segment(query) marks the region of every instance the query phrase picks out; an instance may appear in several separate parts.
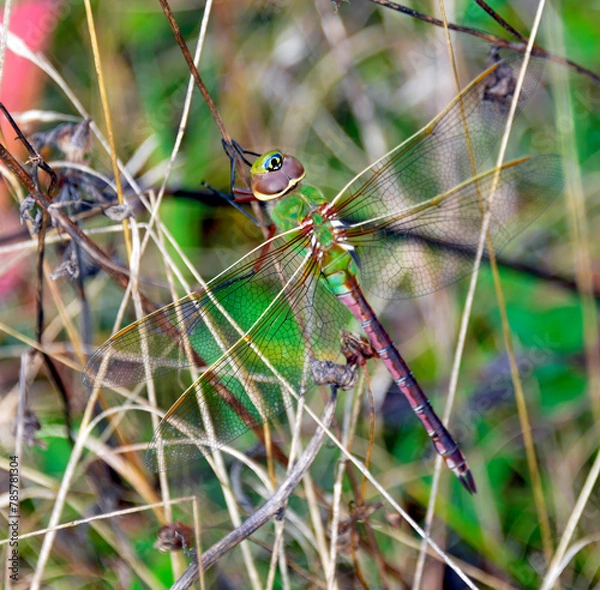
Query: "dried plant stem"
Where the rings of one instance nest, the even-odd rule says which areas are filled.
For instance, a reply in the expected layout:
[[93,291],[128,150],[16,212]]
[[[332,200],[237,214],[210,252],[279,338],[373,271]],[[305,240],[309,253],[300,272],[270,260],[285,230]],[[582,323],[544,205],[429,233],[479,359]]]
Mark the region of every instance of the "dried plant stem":
[[[205,102],[208,107],[225,144],[231,146],[232,144],[232,139],[228,132],[217,108],[199,72],[178,26],[173,13],[167,0],[158,0],[167,19],[184,58],[200,92]],[[252,206],[254,214],[259,223],[262,233],[266,240],[269,236],[269,224],[265,220],[264,214],[257,201],[252,201]],[[246,188],[249,189],[243,164],[240,158],[235,158],[234,163]],[[205,10],[209,8],[208,5]]]
[[[285,479],[267,502],[237,528],[203,553],[201,560],[203,572],[207,570],[221,557],[265,524],[274,517],[278,519],[285,517],[282,509],[289,498],[312,463],[325,438],[326,432],[325,428],[329,428],[334,417],[337,388],[332,387],[332,393],[326,405],[321,419],[323,427],[319,426],[305,450],[288,473]],[[172,586],[172,590],[183,590],[189,588],[198,577],[198,562],[195,558],[182,577]]]
[[177,23],[167,0],[159,0],[161,6],[167,19],[178,44],[186,61],[198,88],[202,95],[224,140],[230,144],[231,140],[226,128],[213,100],[200,75]]
[[8,32],[12,7],[12,0],[6,0],[4,4],[2,27],[0,31],[0,89],[2,84],[6,52],[8,37]]
[[563,532],[558,546],[550,562],[548,569],[541,586],[541,590],[547,590],[555,585],[564,567],[563,560],[567,551],[568,546],[592,493],[596,487],[600,474],[600,451],[599,451],[590,470],[587,478]]
[[[507,40],[474,28],[448,23],[448,29],[477,37],[501,47],[522,53],[526,52],[527,44],[519,42],[511,42]],[[570,60],[551,54],[541,47],[535,46],[534,50],[529,50],[531,54],[568,67],[589,78],[597,84],[600,84],[600,75],[587,69],[576,63]],[[408,15],[419,20],[438,26],[443,27],[444,23],[443,21],[388,0],[369,0],[376,4]]]
[[[593,274],[589,247],[590,239],[584,196],[576,145],[573,130],[574,110],[571,97],[561,71],[554,73],[554,87],[556,91],[557,103],[556,123],[560,136],[562,151],[565,155],[564,164],[568,213],[571,234],[573,238],[576,275],[582,306],[582,325],[589,383],[588,394],[596,428],[600,428],[600,359],[597,311],[593,300]],[[585,546],[585,539],[568,547],[600,477],[600,454],[597,450],[595,459],[566,524],[555,552],[550,561],[546,574],[540,587],[545,590],[558,585],[559,578],[570,559]],[[564,47],[564,31],[560,17],[556,16],[551,20],[552,28],[551,40],[561,51]]]
[[[539,520],[543,547],[545,557],[549,560],[552,554],[552,538],[548,513],[543,491],[537,458],[523,388],[515,355],[514,346],[498,269],[493,248],[488,233],[488,229],[491,218],[488,201],[488,211],[485,216],[483,229],[488,242],[488,249],[490,257],[490,262],[502,325],[504,339],[507,351],[521,430],[523,438],[534,498]],[[518,97],[521,91],[525,73],[528,65],[545,6],[545,0],[539,1],[522,67],[517,80],[515,91],[508,117],[505,132],[502,138],[496,166],[497,172],[495,182],[499,177],[500,167],[503,163],[508,143],[509,135],[516,110]],[[495,190],[493,185],[489,199],[493,198]]]
[[56,529],[72,483],[74,479],[76,469],[82,454],[87,436],[87,427],[92,419],[95,405],[98,399],[98,389],[95,389],[89,397],[84,411],[76,440],[59,487],[51,514],[48,523],[48,531],[45,535],[38,556],[34,573],[31,579],[30,586],[31,590],[38,590],[42,582],[44,570],[50,555],[56,534]]
[[[586,365],[589,382],[588,393],[595,425],[600,439],[600,350],[598,346],[600,339],[597,308],[594,299],[594,268],[593,257],[590,251],[590,232],[577,146],[574,131],[577,117],[571,95],[567,86],[565,72],[553,70],[557,106],[556,113],[556,125],[563,154],[569,228],[573,241],[573,249],[576,284],[582,307],[582,326]],[[560,50],[564,50],[564,32],[560,18],[557,14],[552,20],[553,30],[549,37]]]
[[[53,207],[37,188],[30,175],[3,145],[0,145],[0,159],[17,177],[28,190],[42,209],[48,212],[54,223],[63,228],[70,237],[118,284],[125,289],[129,282],[129,276],[127,271],[110,260],[102,250],[58,207]],[[148,313],[156,309],[155,303],[143,296],[144,306]]]
[[[117,192],[118,201],[120,205],[124,204],[123,190],[120,176],[111,116],[103,73],[95,27],[94,19],[92,10],[90,0],[84,0],[89,33],[101,100],[107,131],[107,136],[110,148],[110,155]],[[127,217],[123,221],[124,237],[127,255],[129,259],[131,255],[131,237],[129,231],[129,223]]]
[[[454,404],[457,388],[459,370],[465,343],[468,324],[471,313],[483,249],[479,249],[476,258],[463,311],[460,330],[453,365],[448,393],[442,419],[445,424],[449,422]],[[422,540],[420,546],[413,584],[414,590],[419,590],[421,586],[427,553],[427,546],[426,539],[431,533],[440,479],[443,467],[442,456],[436,456],[435,465],[430,497],[427,508],[424,527],[426,538]],[[457,92],[461,91],[454,52],[450,36],[447,18],[443,0],[438,1],[444,27],[445,37]],[[468,150],[469,158],[473,175],[477,175],[469,134],[461,104],[461,112]],[[514,100],[518,100],[517,93]]]
[[[520,41],[525,44],[527,43],[527,38],[519,32],[486,3],[482,0],[474,0],[477,5],[478,5],[486,12],[508,32]],[[447,22],[444,16],[444,24],[446,29]]]
[[[178,130],[162,182],[157,194],[156,201],[153,205],[150,219],[148,223],[150,229],[158,216],[162,200],[165,193],[168,181],[171,173],[185,133],[191,107],[194,84],[194,75],[191,73],[185,97],[181,118],[179,123]],[[208,0],[205,5],[203,17],[200,31],[195,53],[193,59],[193,63],[196,69],[199,63],[204,45],[205,38],[212,7],[212,0]],[[142,244],[142,255],[144,252],[151,233],[147,231]]]
[[[466,338],[466,332],[474,298],[478,272],[483,254],[484,242],[486,242],[502,324],[503,333],[508,356],[521,428],[524,440],[536,506],[540,522],[545,556],[549,559],[552,549],[549,520],[542,489],[537,460],[526,406],[512,339],[501,282],[492,242],[488,232],[490,217],[489,213],[484,216],[480,243],[475,261],[475,269],[472,276],[463,312],[446,407],[444,412],[443,421],[448,422],[456,391],[460,364]],[[511,105],[497,160],[497,171],[489,197],[493,197],[506,150],[509,136],[523,79],[544,8],[543,0],[539,4],[522,68]],[[442,465],[441,458],[437,456],[431,495],[425,521],[425,531],[429,534],[432,525]],[[440,8],[446,33],[446,38],[455,78],[458,87],[458,78],[443,1],[440,0]],[[426,547],[422,542],[415,575],[414,588],[420,588],[426,555]],[[476,173],[472,151],[470,155],[473,173]]]

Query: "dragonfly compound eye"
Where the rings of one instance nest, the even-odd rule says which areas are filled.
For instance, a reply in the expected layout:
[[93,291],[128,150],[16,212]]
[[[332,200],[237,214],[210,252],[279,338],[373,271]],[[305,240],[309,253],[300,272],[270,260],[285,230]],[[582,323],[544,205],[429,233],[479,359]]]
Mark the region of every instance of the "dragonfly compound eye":
[[267,201],[279,198],[293,190],[300,182],[305,174],[304,168],[300,162],[295,158],[287,155],[283,155],[279,152],[269,152],[256,161],[252,168],[252,190],[255,197],[262,201]]
[[265,168],[270,172],[276,171],[281,169],[283,162],[283,156],[279,153],[275,153],[269,158],[265,164]]

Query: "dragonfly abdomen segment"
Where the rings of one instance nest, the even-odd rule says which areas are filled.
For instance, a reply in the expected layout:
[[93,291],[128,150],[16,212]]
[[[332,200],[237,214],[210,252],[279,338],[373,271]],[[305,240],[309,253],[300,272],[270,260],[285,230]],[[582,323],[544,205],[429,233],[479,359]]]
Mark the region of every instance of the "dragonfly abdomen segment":
[[476,487],[465,457],[454,439],[433,409],[429,400],[423,391],[409,368],[363,295],[355,278],[348,272],[345,283],[346,289],[336,292],[338,299],[350,310],[366,333],[378,355],[386,366],[396,384],[409,403],[412,409],[423,425],[432,440],[435,449],[467,490],[472,493],[476,492]]

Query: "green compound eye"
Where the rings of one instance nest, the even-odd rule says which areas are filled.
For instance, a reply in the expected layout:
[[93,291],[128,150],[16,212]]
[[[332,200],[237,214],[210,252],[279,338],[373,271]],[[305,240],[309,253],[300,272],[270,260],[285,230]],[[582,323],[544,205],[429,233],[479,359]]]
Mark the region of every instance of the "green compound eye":
[[283,168],[284,164],[284,156],[280,150],[271,150],[260,156],[253,164],[251,170],[252,175],[268,174],[270,173],[277,172]]
[[276,153],[268,159],[265,165],[266,170],[270,171],[270,172],[279,170],[282,167],[283,159],[282,155],[280,153]]

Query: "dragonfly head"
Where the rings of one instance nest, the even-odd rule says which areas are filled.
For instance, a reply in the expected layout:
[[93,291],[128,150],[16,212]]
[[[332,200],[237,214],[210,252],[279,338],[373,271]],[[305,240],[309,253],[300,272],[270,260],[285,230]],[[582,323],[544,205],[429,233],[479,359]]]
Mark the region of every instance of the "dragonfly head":
[[259,157],[254,163],[251,169],[251,179],[252,192],[257,199],[263,201],[273,200],[281,197],[295,188],[305,176],[305,170],[300,161],[277,150],[272,150]]

